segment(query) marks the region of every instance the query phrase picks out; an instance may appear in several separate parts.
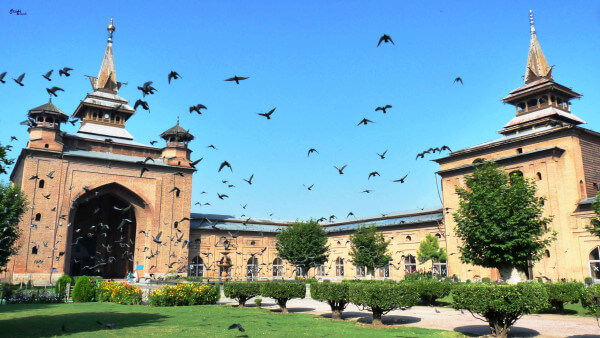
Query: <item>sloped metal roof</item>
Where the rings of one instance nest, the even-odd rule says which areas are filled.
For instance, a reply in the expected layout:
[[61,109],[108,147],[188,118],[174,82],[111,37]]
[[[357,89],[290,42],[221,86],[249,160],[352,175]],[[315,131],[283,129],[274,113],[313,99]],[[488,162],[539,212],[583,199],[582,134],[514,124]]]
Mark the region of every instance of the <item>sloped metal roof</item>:
[[[62,152],[64,156],[69,156],[99,159],[109,161],[135,163],[139,161],[143,161],[144,157],[133,156],[103,152],[92,151],[77,149],[66,149]],[[162,160],[157,158],[154,162],[148,162],[145,166],[150,166],[173,167],[165,163]]]
[[124,139],[133,140],[133,136],[124,128],[115,127],[104,125],[92,123],[85,123],[78,129],[78,134],[90,134],[103,136],[108,137],[114,137]]
[[65,120],[69,118],[69,116],[62,111],[57,107],[50,101],[49,102],[35,108],[29,110],[29,114],[34,113],[48,113],[58,115]]

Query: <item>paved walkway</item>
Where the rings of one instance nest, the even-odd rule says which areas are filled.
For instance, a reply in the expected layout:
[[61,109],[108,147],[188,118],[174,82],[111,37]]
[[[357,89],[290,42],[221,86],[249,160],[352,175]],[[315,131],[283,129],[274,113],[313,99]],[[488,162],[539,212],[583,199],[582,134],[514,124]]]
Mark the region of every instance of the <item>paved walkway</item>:
[[[417,306],[405,311],[395,310],[383,316],[383,323],[390,325],[400,325],[436,329],[440,329],[460,332],[470,335],[485,335],[490,333],[487,323],[477,319],[467,312],[462,313],[454,309]],[[566,316],[546,314],[538,315],[526,315],[518,321],[511,331],[510,336],[517,337],[600,337],[600,328],[595,318],[588,317]],[[291,300],[287,303],[289,312],[298,312],[314,314],[329,318],[331,317],[331,311],[329,305],[323,302],[319,302],[309,298]],[[343,320],[355,320],[366,323],[370,323],[372,319],[370,311],[362,310],[350,303],[343,313]],[[278,305],[271,299],[263,298],[263,307],[278,309]],[[236,302],[222,297],[219,303],[228,304],[236,304]],[[247,302],[247,306],[255,306],[252,299]]]

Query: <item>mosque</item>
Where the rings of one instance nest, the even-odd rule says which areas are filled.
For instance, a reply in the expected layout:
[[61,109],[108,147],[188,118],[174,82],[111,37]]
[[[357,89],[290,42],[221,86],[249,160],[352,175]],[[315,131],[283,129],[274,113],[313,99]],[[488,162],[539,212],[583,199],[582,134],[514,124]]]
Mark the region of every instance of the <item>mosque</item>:
[[[302,274],[321,279],[386,278],[399,279],[419,269],[430,270],[432,263],[422,264],[416,260],[418,246],[428,233],[435,235],[448,254],[448,261],[433,264],[436,272],[466,279],[499,278],[499,271],[461,263],[458,253],[460,243],[455,233],[452,212],[459,206],[455,186],[464,186],[464,175],[472,173],[474,162],[483,159],[496,162],[508,172],[517,172],[536,181],[539,194],[547,197],[544,216],[553,216],[551,227],[559,234],[542,259],[529,267],[528,277],[552,280],[593,278],[600,281],[600,240],[584,230],[593,212],[591,205],[600,182],[600,133],[581,127],[585,122],[571,112],[571,100],[582,95],[556,82],[541,49],[531,17],[531,38],[524,85],[510,92],[502,101],[515,107],[515,116],[500,129],[498,139],[456,151],[437,160],[442,188],[443,205],[437,208],[405,211],[322,224],[330,245],[329,261],[308,271],[299,271],[276,255],[276,236],[290,221],[191,213],[192,178],[195,171],[188,146],[195,137],[179,123],[159,135],[165,142],[159,147],[136,142],[126,128],[126,122],[135,112],[127,100],[117,95],[122,83],[117,81],[113,52],[113,22],[108,27],[108,41],[98,76],[89,78],[93,91],[86,96],[72,114],[66,114],[50,101],[29,111],[28,147],[22,149],[10,177],[11,181],[21,186],[31,203],[21,222],[20,251],[11,260],[0,278],[15,283],[31,281],[37,284],[52,284],[62,275],[98,275],[107,278],[123,278],[129,271],[137,271],[139,276],[153,278],[172,273],[237,280],[292,279]],[[389,249],[393,259],[390,265],[376,270],[373,276],[366,276],[366,267],[355,267],[350,260],[349,236],[362,224],[374,224],[391,243]],[[69,123],[71,117],[80,120],[78,132],[71,134],[61,131],[61,124]]]

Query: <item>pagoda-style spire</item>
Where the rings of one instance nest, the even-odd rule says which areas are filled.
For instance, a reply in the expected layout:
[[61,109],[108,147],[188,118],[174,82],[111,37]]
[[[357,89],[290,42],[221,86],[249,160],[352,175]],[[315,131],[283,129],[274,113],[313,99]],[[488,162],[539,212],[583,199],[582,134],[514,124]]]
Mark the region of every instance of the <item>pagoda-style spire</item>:
[[534,23],[532,11],[530,9],[530,21],[531,37],[526,71],[525,76],[525,83],[529,83],[542,77],[552,79],[552,67],[549,67],[540,45],[537,39]]
[[113,24],[113,20],[111,17],[111,24],[107,27],[108,35],[107,45],[101,67],[97,77],[89,77],[94,90],[105,90],[116,94],[122,83],[117,82],[114,62],[112,45],[113,43],[113,34],[115,30],[115,26]]

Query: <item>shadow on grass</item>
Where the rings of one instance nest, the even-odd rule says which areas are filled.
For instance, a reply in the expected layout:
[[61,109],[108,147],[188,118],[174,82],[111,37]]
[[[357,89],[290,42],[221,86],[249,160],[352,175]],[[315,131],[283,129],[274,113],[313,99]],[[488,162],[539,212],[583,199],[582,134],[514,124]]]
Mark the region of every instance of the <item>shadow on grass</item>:
[[[316,309],[314,308],[305,308],[297,307],[289,308],[288,306],[288,312],[291,313],[297,313],[314,311]],[[280,313],[281,311],[281,310],[278,306],[278,308],[269,310],[272,312]]]
[[0,314],[5,313],[13,313],[23,311],[28,311],[42,309],[47,309],[53,307],[64,305],[64,303],[35,303],[33,304],[4,304],[0,305]]
[[[75,313],[55,315],[37,315],[26,317],[0,320],[0,326],[2,329],[2,336],[17,337],[31,336],[40,337],[44,337],[86,332],[95,332],[109,329],[103,325],[99,325],[97,321],[103,323],[114,323],[116,331],[120,329],[132,327],[137,327],[160,321],[169,317],[157,314],[136,313],[96,312],[83,312],[81,313]],[[65,331],[61,330],[64,323]]]
[[[384,315],[382,318],[382,323],[385,325],[396,325],[416,323],[422,320],[416,317],[409,316],[389,315]],[[342,314],[342,319],[347,320],[356,320],[361,323],[372,324],[372,314],[364,312],[344,311]],[[332,318],[332,313],[326,313],[319,316],[326,318]]]
[[[468,325],[454,328],[454,331],[462,333],[468,336],[479,336],[492,334],[488,325]],[[533,337],[541,335],[538,331],[532,329],[519,327],[512,327],[509,333],[509,337]]]

